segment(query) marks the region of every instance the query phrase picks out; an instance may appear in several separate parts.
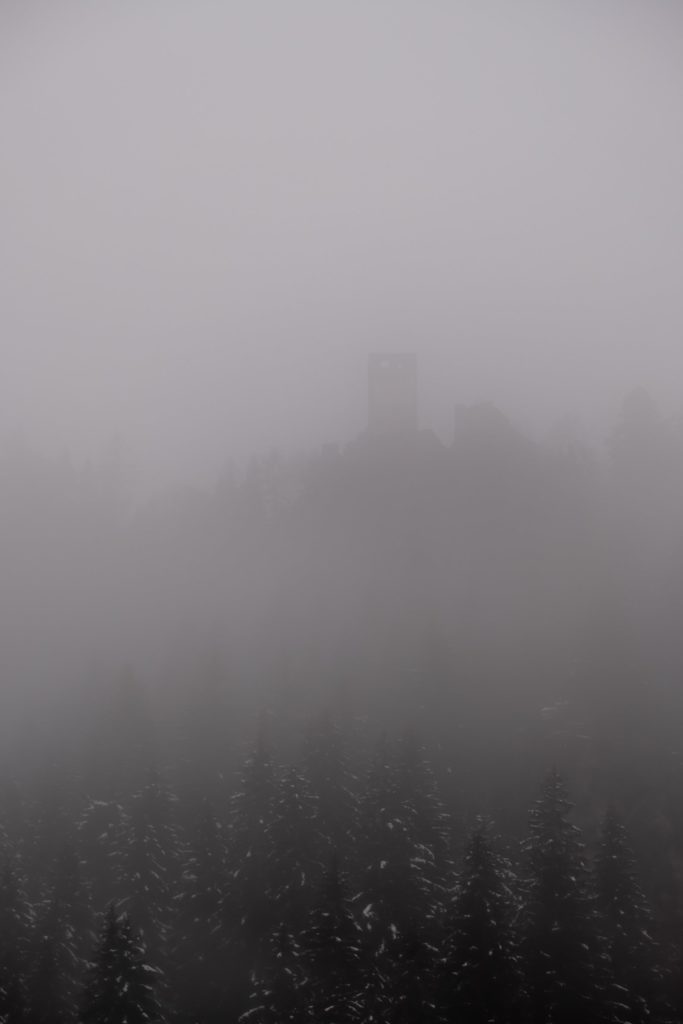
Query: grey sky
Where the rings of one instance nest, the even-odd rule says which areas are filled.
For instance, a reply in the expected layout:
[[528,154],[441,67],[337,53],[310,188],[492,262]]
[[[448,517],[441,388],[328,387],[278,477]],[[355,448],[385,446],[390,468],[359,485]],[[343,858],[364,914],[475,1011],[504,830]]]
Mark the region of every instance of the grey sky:
[[369,349],[414,349],[420,355],[424,422],[447,434],[453,403],[488,398],[530,422],[547,424],[573,410],[595,424],[633,384],[644,383],[672,410],[683,402],[683,190],[683,9],[678,2],[415,0],[164,2],[38,3],[4,0],[0,9],[0,432],[19,432],[42,445],[95,451],[116,434],[138,462],[170,477],[211,470],[227,455],[347,438],[364,422],[364,356]]

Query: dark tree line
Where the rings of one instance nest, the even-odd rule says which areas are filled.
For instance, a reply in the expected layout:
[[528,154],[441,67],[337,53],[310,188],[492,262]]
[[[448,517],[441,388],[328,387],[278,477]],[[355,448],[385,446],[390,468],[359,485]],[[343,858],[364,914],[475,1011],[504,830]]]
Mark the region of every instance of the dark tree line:
[[49,845],[40,801],[14,788],[5,800],[0,883],[0,1020],[5,1024],[226,1024],[305,1024],[366,1022],[452,1024],[667,1024],[681,1019],[679,948],[664,940],[640,882],[627,830],[613,809],[607,810],[589,850],[584,843],[561,775],[549,773],[529,811],[525,838],[501,840],[487,820],[458,821],[442,794],[437,760],[412,739],[381,739],[369,749],[350,728],[342,731],[327,719],[310,728],[302,746],[287,757],[276,755],[262,730],[219,807],[210,805],[199,787],[179,798],[160,772],[147,771],[127,790],[103,798],[85,795],[88,777],[74,777],[53,811]]

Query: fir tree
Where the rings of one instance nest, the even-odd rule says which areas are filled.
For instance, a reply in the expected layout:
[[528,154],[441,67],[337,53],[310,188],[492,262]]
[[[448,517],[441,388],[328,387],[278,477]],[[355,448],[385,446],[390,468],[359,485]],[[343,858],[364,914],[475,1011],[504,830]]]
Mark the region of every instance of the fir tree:
[[114,851],[117,873],[117,885],[120,903],[136,922],[146,946],[157,959],[165,954],[170,922],[170,901],[180,868],[181,858],[180,844],[174,817],[174,798],[157,772],[152,771],[144,786],[134,794],[126,810]]
[[380,745],[369,771],[364,798],[361,803],[361,822],[358,850],[362,906],[362,922],[366,936],[366,944],[376,952],[389,950],[398,937],[412,929],[417,921],[425,922],[431,909],[431,885],[424,869],[426,861],[422,847],[415,834],[415,813],[410,791],[405,785],[405,778],[397,766],[395,752],[384,740]]
[[90,968],[79,1019],[80,1024],[162,1024],[164,1019],[155,991],[160,971],[146,963],[144,946],[134,931],[127,915],[119,917],[111,905],[108,910],[95,960]]
[[296,935],[304,925],[313,893],[320,882],[323,840],[318,828],[316,803],[302,774],[292,766],[286,766],[278,773],[274,794],[271,821],[266,831],[267,848],[267,893],[278,923],[284,923]]
[[2,817],[0,815],[0,865],[4,865],[9,861],[11,853],[11,846],[9,837]]
[[325,714],[309,729],[305,738],[302,761],[303,770],[317,803],[319,830],[326,842],[328,858],[334,850],[337,858],[343,858],[349,835],[357,832],[358,822],[358,780],[352,769],[348,741],[342,730]]
[[420,1005],[427,1021],[433,1003],[434,971],[430,970],[419,979],[419,993],[411,983],[409,996],[405,984],[415,963],[429,960],[429,940],[434,918],[433,883],[429,851],[417,836],[417,816],[411,793],[410,774],[403,771],[395,750],[383,740],[369,770],[365,794],[360,807],[361,826],[358,845],[360,892],[357,898],[363,935],[363,1011],[365,1020],[388,1020],[400,1002],[413,1007]]
[[393,965],[390,994],[385,1019],[392,1024],[412,1024],[416,1021],[426,1024],[440,1024],[441,1020],[438,1003],[437,949],[424,939],[424,930],[417,922],[400,936],[393,950]]
[[5,865],[14,856],[20,856],[23,852],[28,839],[32,837],[32,828],[29,818],[27,803],[24,792],[15,778],[10,773],[0,784],[0,865]]
[[412,735],[405,735],[400,743],[397,752],[397,760],[401,789],[405,794],[411,817],[413,837],[417,847],[413,865],[420,878],[420,884],[424,894],[426,915],[423,925],[430,941],[436,942],[440,939],[447,892],[453,881],[453,866],[451,854],[451,822],[440,795],[437,780],[423,748]]
[[63,1024],[74,1019],[77,1009],[83,962],[93,942],[92,925],[88,894],[82,883],[78,858],[74,850],[68,847],[59,859],[45,900],[39,909],[30,947],[31,961],[29,972],[29,1018],[32,1024]]
[[204,1022],[224,1020],[227,1016],[226,1001],[226,967],[229,963],[228,937],[221,913],[221,903],[227,880],[227,849],[223,826],[210,808],[205,807],[181,878],[177,904],[171,961],[176,979],[176,1001],[182,1019],[193,1020],[198,1014]]
[[301,959],[308,977],[308,1017],[313,1021],[327,1020],[332,1024],[352,1023],[361,1020],[361,963],[360,954],[361,932],[353,914],[344,879],[339,870],[336,855],[333,855],[330,866],[323,876],[317,899],[309,915],[308,922],[301,938]]
[[612,810],[604,818],[595,864],[595,883],[611,970],[613,1020],[621,1024],[655,1024],[668,1018],[663,1005],[663,972],[658,961],[658,949],[652,934],[653,927],[652,912],[638,881],[636,865],[626,829]]
[[237,1008],[244,1010],[250,991],[249,972],[261,970],[268,958],[267,938],[272,932],[275,924],[273,907],[268,888],[269,845],[268,834],[272,822],[275,788],[275,769],[262,734],[244,762],[237,791],[231,801],[227,835],[228,855],[227,883],[220,909],[222,923],[229,940],[229,961],[231,965],[233,997]]
[[266,963],[254,976],[256,980],[250,1001],[252,1005],[239,1017],[240,1024],[302,1024],[306,1019],[306,1004],[305,977],[301,968],[299,946],[286,925],[282,924],[272,935],[269,946],[269,953]]
[[27,1004],[26,986],[28,942],[32,919],[32,911],[27,902],[21,873],[17,864],[8,863],[1,869],[0,878],[0,1021],[4,1024],[21,1024],[25,1019]]
[[466,845],[462,870],[454,900],[448,916],[449,927],[446,938],[441,1002],[447,1019],[460,1021],[464,1024],[505,1024],[519,1018],[517,1013],[519,978],[512,924],[516,904],[513,889],[514,881],[510,867],[494,849],[489,828],[483,821],[479,821],[470,835]]
[[525,1018],[532,1024],[587,1024],[605,1020],[605,960],[600,948],[598,923],[595,902],[591,897],[580,830],[568,820],[572,806],[567,797],[564,781],[553,771],[545,781],[540,798],[533,805],[530,814],[529,837],[525,845],[530,873],[524,910],[523,954],[525,969]]
[[84,880],[90,892],[93,905],[99,912],[119,895],[120,851],[125,819],[124,808],[118,800],[103,800],[87,798],[76,825],[79,849],[84,853],[82,867]]

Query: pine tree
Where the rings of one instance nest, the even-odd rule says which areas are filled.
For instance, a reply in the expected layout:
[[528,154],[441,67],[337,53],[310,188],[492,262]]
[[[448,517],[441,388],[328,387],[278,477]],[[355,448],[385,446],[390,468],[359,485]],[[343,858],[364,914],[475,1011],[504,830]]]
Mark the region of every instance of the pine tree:
[[567,797],[564,781],[553,771],[545,781],[540,797],[531,808],[528,840],[525,845],[530,874],[525,895],[523,942],[522,948],[525,970],[525,1018],[532,1024],[591,1024],[605,1019],[605,959],[600,947],[598,923],[595,902],[591,897],[580,832],[568,819],[572,806]]
[[411,734],[402,738],[397,751],[397,759],[401,789],[405,794],[411,817],[413,837],[417,845],[417,855],[414,861],[414,867],[419,876],[425,900],[426,919],[423,923],[425,933],[432,942],[439,942],[447,898],[447,892],[453,881],[453,866],[451,852],[451,822],[440,795],[437,780],[423,748]]
[[332,1024],[352,1023],[361,1020],[361,930],[353,915],[345,881],[339,870],[336,855],[332,855],[330,866],[323,876],[316,901],[309,915],[308,922],[301,938],[301,960],[309,980],[307,1005],[308,1017],[311,1021],[328,1021]]
[[30,947],[31,962],[28,975],[29,1003],[29,1019],[32,1024],[64,1024],[75,1019],[85,957],[93,942],[92,924],[88,894],[82,883],[78,858],[74,850],[68,847],[59,859],[44,902],[39,909]]
[[513,890],[514,881],[510,866],[494,849],[489,826],[480,820],[471,833],[466,845],[462,870],[454,900],[448,916],[449,925],[444,950],[444,973],[441,1002],[447,1019],[460,1021],[464,1024],[506,1024],[518,1018],[519,986],[520,981],[512,925],[516,902]]
[[84,880],[90,892],[93,905],[99,912],[119,895],[120,858],[119,853],[124,827],[125,816],[123,806],[119,800],[103,800],[88,798],[84,805],[76,826],[79,848],[82,852],[83,861],[82,866]]
[[350,834],[355,834],[358,826],[358,780],[351,767],[351,759],[347,737],[328,715],[324,715],[309,729],[305,738],[302,761],[303,772],[316,799],[320,832],[326,841],[328,858],[335,850],[335,856],[343,862],[344,854]]
[[165,954],[170,922],[171,897],[180,870],[181,852],[174,812],[175,799],[157,772],[152,770],[148,776],[146,783],[135,793],[126,808],[114,852],[117,874],[117,886],[120,904],[135,921],[147,948],[157,960]]
[[239,1018],[240,1024],[304,1024],[306,1017],[306,980],[301,968],[298,944],[286,925],[282,924],[272,935],[269,945],[269,952],[266,962],[254,975],[255,983],[250,1001],[251,1005]]
[[228,859],[227,884],[220,907],[222,923],[229,940],[229,961],[232,975],[231,988],[236,1011],[245,1009],[251,989],[248,978],[251,971],[260,972],[268,959],[267,937],[272,934],[275,924],[273,907],[268,888],[268,853],[270,848],[268,833],[272,822],[275,790],[275,769],[262,734],[244,762],[237,791],[231,800],[227,833]]
[[209,807],[205,807],[181,877],[174,928],[171,962],[175,978],[178,1009],[182,1019],[194,1020],[198,1014],[203,1022],[222,1021],[227,1018],[226,995],[229,985],[226,981],[226,967],[230,970],[228,937],[221,913],[221,904],[227,880],[227,849],[223,826]]
[[127,916],[118,917],[112,905],[107,913],[95,961],[91,966],[79,1017],[79,1024],[163,1024],[164,1018],[155,991],[159,971],[146,963],[144,946],[134,931]]
[[25,1019],[27,1004],[26,984],[28,941],[32,920],[32,912],[27,902],[21,872],[17,864],[8,863],[1,869],[0,878],[0,1021],[4,1024],[21,1024]]
[[393,967],[386,1019],[391,1024],[412,1024],[415,1020],[424,1024],[440,1024],[442,1019],[438,1005],[437,948],[425,940],[423,929],[417,923],[398,938],[393,951]]
[[[429,937],[433,927],[434,905],[429,851],[417,836],[417,817],[411,786],[410,773],[403,771],[395,749],[383,740],[372,762],[360,811],[361,826],[358,845],[360,893],[357,898],[363,935],[363,992],[364,1020],[390,1020],[395,1008],[403,1003],[428,1020],[434,1000],[435,970],[421,971],[418,979],[419,992],[415,989],[413,966],[431,959]],[[410,995],[404,984],[410,976]]]
[[11,846],[9,837],[2,816],[0,816],[0,864],[5,865],[11,857]]
[[2,844],[0,851],[2,858],[0,864],[4,865],[14,856],[19,856],[24,852],[23,848],[27,839],[31,834],[32,830],[29,823],[29,814],[25,795],[16,779],[11,774],[0,781],[0,840]]
[[427,920],[432,905],[430,884],[424,869],[425,862],[424,851],[415,834],[415,812],[405,778],[397,765],[395,750],[384,740],[380,745],[371,765],[360,810],[361,825],[358,846],[360,893],[362,901],[362,922],[366,936],[366,942],[375,952],[389,950],[399,936],[412,930],[416,922]]
[[267,848],[267,892],[278,925],[283,923],[296,935],[303,926],[310,908],[312,894],[319,884],[322,873],[323,840],[318,828],[316,803],[302,774],[294,766],[285,766],[277,773],[271,820],[266,832]]
[[663,1003],[663,972],[658,961],[658,948],[652,935],[653,923],[651,909],[638,881],[636,865],[626,829],[613,811],[609,811],[604,818],[595,864],[595,883],[611,970],[613,1020],[621,1024],[653,1024],[668,1019]]

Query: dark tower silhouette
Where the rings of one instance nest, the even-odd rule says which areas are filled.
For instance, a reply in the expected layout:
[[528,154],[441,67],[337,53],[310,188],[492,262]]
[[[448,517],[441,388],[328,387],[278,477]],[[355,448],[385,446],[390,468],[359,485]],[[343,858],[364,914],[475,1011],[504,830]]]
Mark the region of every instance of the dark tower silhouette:
[[369,356],[368,365],[368,429],[371,434],[381,436],[394,436],[408,434],[417,430],[417,356],[413,353],[374,353]]

